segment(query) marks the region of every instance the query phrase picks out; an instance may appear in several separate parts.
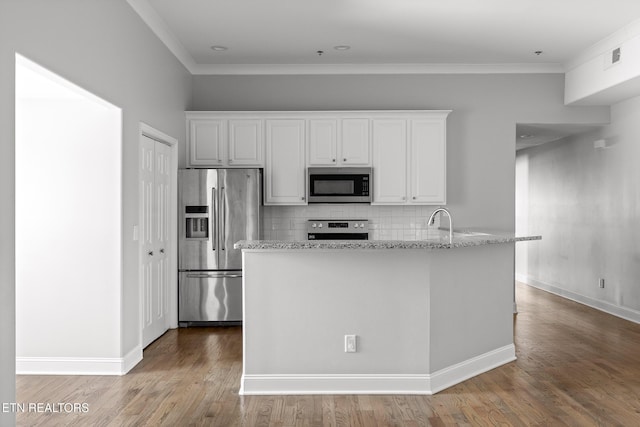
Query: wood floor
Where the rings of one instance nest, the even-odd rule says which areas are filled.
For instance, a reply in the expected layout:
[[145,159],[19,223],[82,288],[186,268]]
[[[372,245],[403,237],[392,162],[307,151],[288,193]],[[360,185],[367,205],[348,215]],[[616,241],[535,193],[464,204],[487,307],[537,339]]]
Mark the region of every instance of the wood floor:
[[242,366],[241,331],[239,327],[178,329],[170,331],[145,350],[143,361],[124,377],[50,376],[19,376],[17,382],[17,402],[76,402],[89,404],[89,412],[81,414],[57,414],[18,413],[18,425],[71,426],[192,426],[441,426],[446,425],[631,426],[640,426],[640,326],[526,286],[517,284],[517,300],[520,313],[515,318],[515,338],[518,360],[431,396],[255,396],[241,397],[237,394]]

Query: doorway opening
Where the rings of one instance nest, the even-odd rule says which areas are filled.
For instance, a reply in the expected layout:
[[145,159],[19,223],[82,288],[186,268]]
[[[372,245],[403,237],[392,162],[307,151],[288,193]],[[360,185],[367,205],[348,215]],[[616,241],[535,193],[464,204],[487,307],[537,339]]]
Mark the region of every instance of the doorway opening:
[[16,55],[16,141],[15,145],[16,189],[16,373],[21,374],[70,373],[88,373],[107,359],[119,357],[120,347],[122,270],[122,110],[20,55]]
[[[574,222],[568,216],[567,206],[577,209],[586,201],[578,197],[590,194],[587,186],[587,191],[573,191],[579,189],[574,173],[580,169],[580,162],[588,163],[584,156],[593,151],[592,141],[602,131],[603,124],[581,123],[517,123],[516,127],[515,144],[515,215],[515,227],[516,235],[542,235],[542,241],[534,245],[521,244],[516,245],[515,258],[515,279],[525,284],[561,294],[547,283],[542,281],[542,277],[548,276],[552,264],[559,265],[567,261],[565,248],[577,236],[567,234],[567,224]],[[566,278],[572,273],[573,269],[565,268],[566,276],[556,276],[556,283],[566,282]],[[558,248],[552,256],[548,248]]]

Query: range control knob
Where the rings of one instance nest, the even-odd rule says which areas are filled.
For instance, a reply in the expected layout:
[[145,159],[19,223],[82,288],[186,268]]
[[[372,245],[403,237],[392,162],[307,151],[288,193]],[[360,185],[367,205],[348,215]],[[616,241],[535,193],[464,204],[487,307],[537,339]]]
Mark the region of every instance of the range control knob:
[[357,224],[356,222],[354,225],[354,228],[358,228],[359,226],[358,222]]
[[317,226],[316,222],[315,224],[314,222],[312,225],[312,228],[316,228]]
[[323,224],[321,223],[317,226],[320,228],[324,227],[323,226]]
[[364,228],[365,227],[363,222],[362,224],[361,222],[360,227],[360,228]]

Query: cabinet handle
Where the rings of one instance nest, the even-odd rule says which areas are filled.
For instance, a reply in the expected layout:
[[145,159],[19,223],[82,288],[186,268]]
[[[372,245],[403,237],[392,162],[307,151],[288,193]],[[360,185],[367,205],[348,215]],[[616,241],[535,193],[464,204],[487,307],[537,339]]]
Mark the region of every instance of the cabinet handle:
[[153,251],[149,251],[148,254],[149,256],[153,256],[154,255]]
[[416,198],[417,197],[413,196],[412,199],[415,200]]
[[302,195],[301,200],[305,200],[305,197],[303,196]]
[[164,249],[160,249],[160,253],[163,254],[165,253]]
[[347,158],[343,158],[343,161],[346,162],[347,160]]
[[336,160],[337,159],[332,159],[332,163],[333,161],[335,164]]

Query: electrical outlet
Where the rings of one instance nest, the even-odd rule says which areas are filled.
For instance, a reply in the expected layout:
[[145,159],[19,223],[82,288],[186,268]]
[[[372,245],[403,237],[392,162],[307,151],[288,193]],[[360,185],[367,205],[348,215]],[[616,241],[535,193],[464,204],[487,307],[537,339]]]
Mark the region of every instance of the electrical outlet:
[[605,286],[605,280],[604,278],[600,278],[599,281],[599,288],[604,288]]
[[345,335],[345,352],[350,353],[357,352],[357,342],[356,335]]

